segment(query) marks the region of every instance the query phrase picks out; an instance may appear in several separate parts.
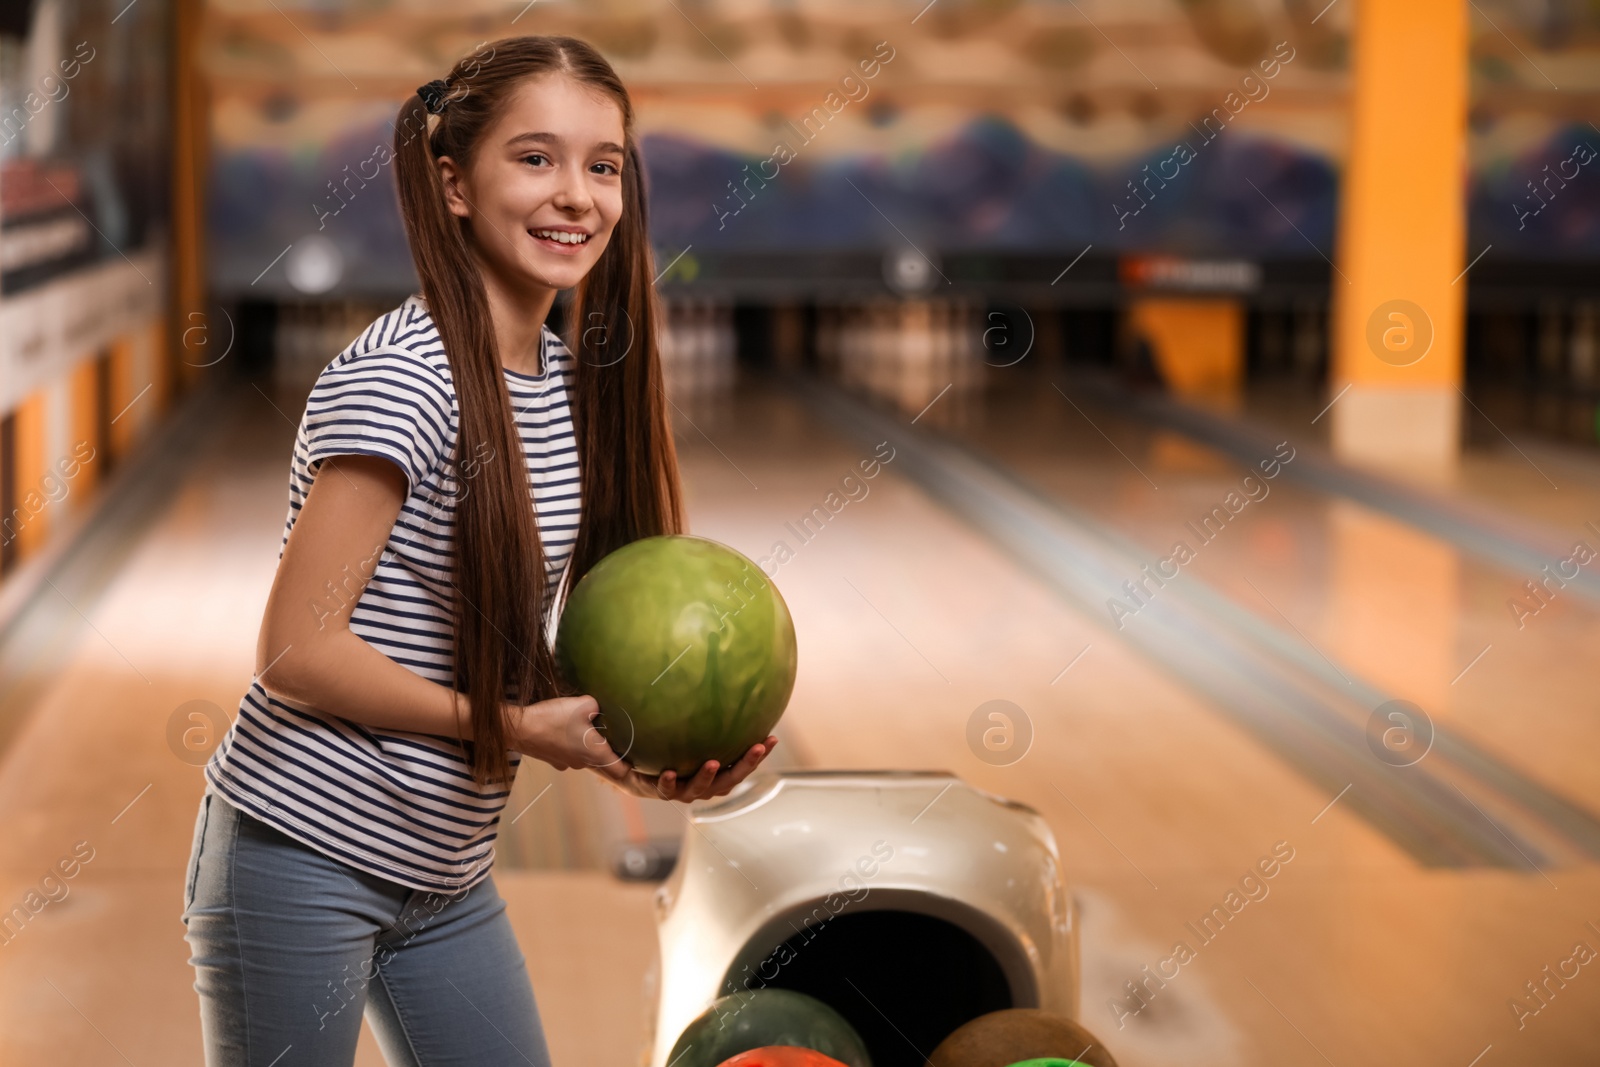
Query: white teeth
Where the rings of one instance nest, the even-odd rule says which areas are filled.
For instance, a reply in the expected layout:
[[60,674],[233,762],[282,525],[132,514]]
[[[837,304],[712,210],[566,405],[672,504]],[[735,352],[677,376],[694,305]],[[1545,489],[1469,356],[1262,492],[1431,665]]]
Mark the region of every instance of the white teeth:
[[587,234],[564,231],[539,230],[533,232],[536,237],[554,240],[559,243],[574,244],[580,244],[586,242],[588,238]]

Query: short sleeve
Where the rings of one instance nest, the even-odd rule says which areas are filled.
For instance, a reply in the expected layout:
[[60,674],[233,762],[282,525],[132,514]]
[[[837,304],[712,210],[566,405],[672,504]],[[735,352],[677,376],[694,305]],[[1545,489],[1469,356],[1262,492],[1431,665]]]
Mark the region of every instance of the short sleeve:
[[411,494],[439,466],[449,446],[453,394],[441,373],[422,358],[401,349],[370,351],[324,369],[309,395],[302,427],[307,443],[306,466],[313,475],[323,460],[331,456],[358,454],[388,459],[404,471]]

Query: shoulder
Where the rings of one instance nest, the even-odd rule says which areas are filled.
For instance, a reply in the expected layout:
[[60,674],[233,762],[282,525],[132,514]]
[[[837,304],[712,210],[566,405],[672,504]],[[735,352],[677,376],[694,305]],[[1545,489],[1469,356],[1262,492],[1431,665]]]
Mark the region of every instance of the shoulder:
[[417,299],[413,298],[377,319],[324,369],[307,397],[303,425],[314,448],[336,448],[348,439],[391,438],[405,452],[425,441],[428,451],[447,448],[458,418],[456,397],[448,366],[435,329]]
[[337,389],[357,384],[372,386],[392,385],[398,389],[421,391],[449,407],[455,398],[449,363],[437,330],[420,297],[412,296],[399,306],[375,320],[325,368],[317,383],[317,390]]

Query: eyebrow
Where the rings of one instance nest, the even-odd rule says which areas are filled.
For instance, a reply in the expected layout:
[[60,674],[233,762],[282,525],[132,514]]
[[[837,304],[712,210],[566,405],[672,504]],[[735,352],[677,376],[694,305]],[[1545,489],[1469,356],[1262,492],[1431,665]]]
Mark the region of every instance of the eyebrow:
[[[525,142],[559,144],[564,143],[564,139],[556,134],[544,132],[526,132],[509,139],[506,143],[508,147]],[[623,146],[608,141],[599,143],[595,147],[603,151],[611,152],[621,155],[626,154]]]

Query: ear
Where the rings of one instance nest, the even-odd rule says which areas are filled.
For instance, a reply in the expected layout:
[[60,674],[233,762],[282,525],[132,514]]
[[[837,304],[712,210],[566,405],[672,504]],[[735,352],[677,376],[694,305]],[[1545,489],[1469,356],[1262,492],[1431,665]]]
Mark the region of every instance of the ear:
[[469,199],[463,192],[465,175],[452,158],[443,155],[436,160],[448,210],[454,215],[461,218],[470,218],[471,211]]

